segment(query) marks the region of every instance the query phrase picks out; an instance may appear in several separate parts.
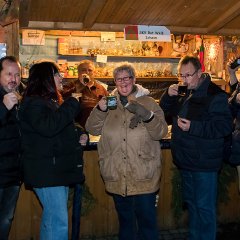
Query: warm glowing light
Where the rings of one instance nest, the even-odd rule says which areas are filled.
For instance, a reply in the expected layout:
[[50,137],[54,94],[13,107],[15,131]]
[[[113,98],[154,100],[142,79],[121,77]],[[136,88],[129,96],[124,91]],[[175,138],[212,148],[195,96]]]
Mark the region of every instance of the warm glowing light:
[[218,50],[218,47],[216,43],[211,43],[209,47],[209,59],[214,60],[216,59]]

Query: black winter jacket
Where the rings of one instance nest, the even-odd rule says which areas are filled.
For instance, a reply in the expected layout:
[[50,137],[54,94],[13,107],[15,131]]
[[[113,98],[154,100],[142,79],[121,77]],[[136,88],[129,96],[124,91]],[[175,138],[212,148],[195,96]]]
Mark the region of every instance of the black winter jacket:
[[[221,166],[223,158],[224,139],[232,132],[232,118],[227,99],[227,94],[211,81],[209,74],[203,74],[202,77],[204,79],[200,86],[195,90],[190,91],[186,97],[174,96],[170,97],[166,91],[160,101],[160,105],[165,113],[173,117],[171,148],[172,153],[175,164],[181,169],[193,171],[217,171]],[[188,132],[183,131],[178,127],[177,122],[178,116],[192,121]]]
[[74,124],[73,119],[78,114],[79,108],[79,104],[77,100],[72,97],[68,99],[60,106],[51,100],[47,100],[37,97],[26,97],[20,106],[19,115],[22,137],[22,147],[23,151],[22,156],[23,166],[24,182],[26,186],[35,187],[66,186],[71,184],[80,183],[84,180],[83,171],[82,147],[79,143],[79,133]]
[[[21,176],[20,171],[20,135],[18,122],[17,117],[17,106],[12,108],[11,110],[8,110],[3,103],[3,98],[6,93],[4,89],[0,87],[0,188],[9,186],[20,185]],[[21,86],[21,93],[24,87],[23,85],[19,85]]]
[[229,160],[230,164],[235,165],[235,166],[240,165],[240,102],[239,104],[236,100],[237,95],[240,91],[240,85],[239,83],[235,85],[235,91],[234,91],[229,99],[229,104],[234,120],[234,127],[232,135],[232,143],[231,154]]

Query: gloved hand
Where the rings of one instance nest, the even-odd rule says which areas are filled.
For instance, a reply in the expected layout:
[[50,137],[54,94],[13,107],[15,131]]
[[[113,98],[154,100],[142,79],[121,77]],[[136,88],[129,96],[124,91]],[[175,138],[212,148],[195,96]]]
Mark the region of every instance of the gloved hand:
[[147,110],[144,106],[136,101],[130,101],[130,103],[126,105],[126,108],[129,112],[134,113],[134,114],[139,116],[144,121],[145,121],[149,120],[152,114],[151,111]]
[[130,121],[129,128],[134,129],[136,126],[137,128],[138,123],[140,123],[142,119],[141,118],[141,117],[136,114],[130,119]]

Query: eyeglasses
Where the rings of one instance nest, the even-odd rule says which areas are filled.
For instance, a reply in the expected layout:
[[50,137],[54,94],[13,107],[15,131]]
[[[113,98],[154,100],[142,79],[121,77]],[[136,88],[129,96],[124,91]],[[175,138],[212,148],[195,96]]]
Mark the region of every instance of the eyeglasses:
[[128,76],[126,77],[121,78],[117,78],[114,80],[118,83],[122,83],[121,82],[127,83],[130,82],[133,77],[132,76]]
[[195,70],[195,72],[191,74],[188,73],[184,75],[180,74],[177,74],[178,77],[182,79],[185,79],[183,78],[188,79],[189,79],[193,77],[198,71],[198,70],[199,69]]

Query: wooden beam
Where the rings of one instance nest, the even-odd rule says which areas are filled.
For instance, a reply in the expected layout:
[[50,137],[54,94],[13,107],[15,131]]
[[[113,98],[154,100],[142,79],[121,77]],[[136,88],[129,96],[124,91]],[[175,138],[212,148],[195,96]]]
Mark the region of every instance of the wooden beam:
[[212,32],[212,33],[217,31],[224,27],[225,25],[239,15],[240,11],[240,1],[237,2],[237,3],[230,8],[215,21],[209,26],[207,32]]
[[28,27],[29,21],[29,17],[31,2],[31,0],[22,0],[20,1],[19,14],[19,25],[21,28]]
[[84,29],[88,29],[92,27],[96,20],[99,14],[104,6],[106,2],[106,0],[92,0],[84,19],[83,23],[83,27]]
[[50,29],[57,30],[55,29],[64,30],[68,29],[71,30],[81,30],[82,28],[82,23],[74,22],[55,22],[33,21],[29,21],[28,27],[23,27],[26,28],[43,29]]
[[19,58],[19,25],[18,21],[15,21],[15,22],[4,27],[6,34],[7,51],[7,55],[12,55],[18,58]]
[[[101,32],[97,31],[79,31],[73,30],[75,31],[63,30],[47,30],[46,32],[45,30],[45,35],[62,36],[69,36],[71,34],[72,37],[99,37],[101,36]],[[116,38],[123,38],[124,36],[123,32],[116,32],[115,34]]]
[[6,11],[2,11],[3,9],[1,10],[0,21],[1,26],[6,26],[15,22],[18,21],[19,17],[19,10],[20,0],[14,0],[8,3],[7,0],[4,6],[5,10]]
[[[55,30],[76,31],[84,31],[82,32],[91,31],[100,31],[105,32],[103,31],[116,32],[123,32],[126,25],[120,24],[105,24],[95,23],[91,28],[85,29],[83,27],[83,23],[67,22],[47,22],[33,21],[29,21],[28,27],[21,27],[24,28],[36,29],[47,30]],[[212,32],[208,31],[208,28],[183,27],[174,26],[167,26],[171,33],[176,34],[193,34],[214,35],[240,35],[240,29],[227,29],[223,28],[215,32]]]

